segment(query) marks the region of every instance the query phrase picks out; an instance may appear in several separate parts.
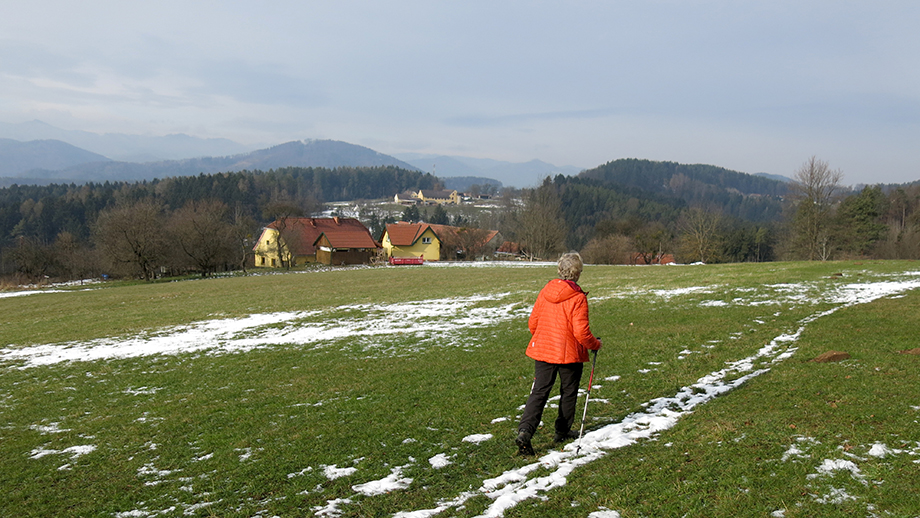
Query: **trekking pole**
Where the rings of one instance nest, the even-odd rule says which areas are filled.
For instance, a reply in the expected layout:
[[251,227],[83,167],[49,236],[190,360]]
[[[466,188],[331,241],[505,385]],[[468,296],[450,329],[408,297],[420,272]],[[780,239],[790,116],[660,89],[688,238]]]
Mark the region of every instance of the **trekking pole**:
[[590,392],[592,387],[595,367],[597,355],[598,350],[593,350],[593,354],[591,370],[589,378],[589,382],[586,397],[583,414],[581,427],[578,440],[578,444],[576,450],[576,456],[580,450],[581,441],[583,434],[588,404],[590,396]]

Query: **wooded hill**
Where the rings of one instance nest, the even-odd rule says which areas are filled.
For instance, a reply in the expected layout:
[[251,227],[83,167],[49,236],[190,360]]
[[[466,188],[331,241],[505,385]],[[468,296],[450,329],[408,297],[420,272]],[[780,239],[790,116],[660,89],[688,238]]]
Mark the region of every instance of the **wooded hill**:
[[685,165],[676,163],[634,159],[624,159],[610,162],[572,177],[556,176],[552,182],[559,195],[568,233],[566,244],[569,248],[580,249],[595,235],[609,233],[636,234],[640,228],[654,223],[674,233],[678,216],[689,207],[699,207],[722,215],[736,227],[767,226],[781,221],[783,210],[783,196],[787,191],[787,185],[780,181],[733,171],[710,165]]

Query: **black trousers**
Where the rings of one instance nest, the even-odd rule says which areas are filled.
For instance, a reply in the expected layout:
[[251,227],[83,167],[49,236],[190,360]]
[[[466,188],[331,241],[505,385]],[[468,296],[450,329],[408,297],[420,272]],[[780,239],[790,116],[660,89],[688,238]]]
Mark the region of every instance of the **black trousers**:
[[583,363],[561,364],[552,364],[536,360],[534,381],[531,393],[528,399],[518,428],[519,432],[525,431],[531,434],[535,432],[541,420],[543,411],[558,374],[560,381],[560,390],[559,413],[554,426],[556,433],[565,434],[571,430],[575,420],[577,396],[583,369]]

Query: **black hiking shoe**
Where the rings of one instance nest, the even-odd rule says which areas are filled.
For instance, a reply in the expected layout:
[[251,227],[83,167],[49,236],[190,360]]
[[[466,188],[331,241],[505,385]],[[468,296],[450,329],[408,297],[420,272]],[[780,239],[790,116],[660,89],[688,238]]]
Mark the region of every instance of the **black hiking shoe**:
[[567,441],[577,439],[579,438],[579,433],[573,431],[569,431],[564,433],[556,432],[553,439],[554,443],[562,443]]
[[528,456],[534,456],[535,452],[532,446],[531,441],[532,434],[525,431],[521,431],[516,438],[515,442],[518,447],[518,451],[519,455]]

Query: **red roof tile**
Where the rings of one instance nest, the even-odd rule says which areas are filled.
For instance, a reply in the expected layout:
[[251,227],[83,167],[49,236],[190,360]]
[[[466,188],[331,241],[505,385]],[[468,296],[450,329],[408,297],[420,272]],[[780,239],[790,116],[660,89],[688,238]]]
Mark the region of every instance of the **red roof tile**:
[[[320,236],[324,233],[334,247],[349,248],[376,248],[376,243],[365,226],[358,219],[334,217],[336,218],[287,218],[285,228],[282,232],[282,237],[297,256],[316,255],[316,243]],[[281,225],[281,221],[276,221],[267,226],[277,231]]]
[[412,246],[430,225],[423,223],[413,223],[400,222],[393,224],[386,225],[386,232],[391,243],[396,246]]

